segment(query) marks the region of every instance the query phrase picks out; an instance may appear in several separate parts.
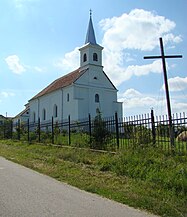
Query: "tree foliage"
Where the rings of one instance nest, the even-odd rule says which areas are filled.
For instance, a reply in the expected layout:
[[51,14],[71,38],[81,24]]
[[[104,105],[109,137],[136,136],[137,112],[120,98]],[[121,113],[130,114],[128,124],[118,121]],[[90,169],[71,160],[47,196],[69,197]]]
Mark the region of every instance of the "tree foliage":
[[92,137],[91,148],[96,149],[106,149],[107,144],[109,141],[110,137],[110,133],[107,128],[106,126],[106,122],[102,119],[102,117],[101,113],[98,108],[97,113],[97,114],[94,120],[94,127],[92,133]]

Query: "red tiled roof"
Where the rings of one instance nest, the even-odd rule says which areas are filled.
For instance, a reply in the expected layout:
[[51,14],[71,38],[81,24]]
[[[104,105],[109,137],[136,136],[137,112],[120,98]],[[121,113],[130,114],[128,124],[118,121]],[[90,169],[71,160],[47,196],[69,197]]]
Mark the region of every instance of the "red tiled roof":
[[44,95],[52,92],[59,89],[70,85],[76,81],[87,69],[85,70],[80,71],[80,68],[64,76],[59,78],[54,81],[40,92],[31,99],[31,100],[35,99]]

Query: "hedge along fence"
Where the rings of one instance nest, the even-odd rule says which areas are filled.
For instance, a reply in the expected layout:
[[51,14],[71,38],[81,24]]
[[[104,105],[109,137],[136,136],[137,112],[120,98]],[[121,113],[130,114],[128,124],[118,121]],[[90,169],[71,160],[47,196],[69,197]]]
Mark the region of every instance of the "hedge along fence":
[[151,114],[133,116],[126,118],[118,118],[117,112],[113,117],[103,119],[99,111],[97,115],[93,120],[89,114],[87,119],[79,121],[71,121],[70,115],[67,120],[59,122],[54,122],[53,116],[49,122],[45,122],[39,120],[34,123],[26,122],[28,123],[20,123],[20,121],[13,125],[11,121],[7,122],[0,126],[0,138],[9,138],[21,140],[26,140],[30,142],[34,141],[62,145],[70,145],[80,147],[88,147],[96,149],[114,150],[119,149],[123,149],[131,147],[150,145],[160,147],[168,151],[172,150],[173,148],[177,151],[187,153],[187,118],[185,113],[175,114],[172,119],[173,125],[175,146],[171,148],[170,141],[169,121],[167,116],[154,116],[152,109]]

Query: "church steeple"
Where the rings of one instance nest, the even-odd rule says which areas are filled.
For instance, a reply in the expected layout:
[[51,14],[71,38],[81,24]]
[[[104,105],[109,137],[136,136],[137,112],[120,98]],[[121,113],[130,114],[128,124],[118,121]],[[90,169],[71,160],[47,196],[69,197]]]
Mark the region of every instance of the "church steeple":
[[87,32],[86,36],[85,45],[79,49],[80,53],[80,67],[84,68],[97,67],[102,68],[102,51],[103,47],[102,47],[96,43],[96,40],[93,26],[92,19],[92,13],[90,9],[90,17]]
[[90,43],[94,45],[98,44],[96,42],[96,40],[94,30],[92,20],[92,12],[90,9],[90,18],[88,27],[86,37],[85,44]]

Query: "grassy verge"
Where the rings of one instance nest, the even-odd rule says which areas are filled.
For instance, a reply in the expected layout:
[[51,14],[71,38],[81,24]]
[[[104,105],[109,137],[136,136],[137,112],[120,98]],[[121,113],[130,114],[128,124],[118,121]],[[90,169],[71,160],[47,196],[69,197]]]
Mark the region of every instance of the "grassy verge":
[[50,146],[9,141],[0,141],[0,155],[15,162],[19,163],[25,166],[43,173],[84,190],[95,193],[125,204],[138,208],[143,209],[162,216],[185,216],[187,213],[187,156],[171,155],[152,148],[144,148],[131,149],[115,154],[94,152],[87,150],[83,150],[71,148],[65,148]]

